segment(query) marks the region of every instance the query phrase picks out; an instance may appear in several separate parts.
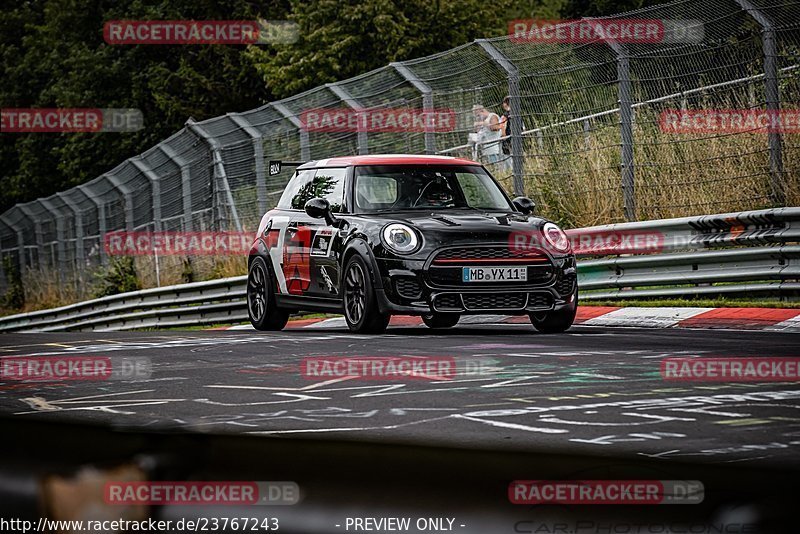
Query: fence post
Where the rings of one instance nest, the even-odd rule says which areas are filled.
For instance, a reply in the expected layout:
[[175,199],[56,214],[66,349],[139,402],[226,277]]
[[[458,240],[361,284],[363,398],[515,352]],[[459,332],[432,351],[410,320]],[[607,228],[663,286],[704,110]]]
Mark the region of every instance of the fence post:
[[[364,107],[342,87],[334,83],[329,83],[324,85],[335,95],[339,98],[352,109],[358,113],[360,118]],[[361,120],[358,121],[357,142],[358,155],[364,155],[369,154],[367,131],[362,127]]]
[[150,182],[151,186],[154,229],[156,232],[160,232],[162,228],[161,197],[160,184],[160,178],[140,156],[129,159],[131,162]]
[[191,177],[191,171],[187,162],[181,157],[169,146],[161,142],[157,147],[180,168],[181,174],[181,190],[183,205],[184,231],[191,232],[193,228],[192,213],[192,200]]
[[[401,76],[419,91],[422,97],[423,112],[432,113],[434,108],[433,95],[431,87],[420,79],[412,70],[402,63],[396,62],[390,64]],[[426,154],[436,154],[435,131],[427,128],[424,135],[425,150]]]
[[300,158],[303,161],[308,161],[311,159],[310,148],[310,143],[308,131],[305,130],[304,126],[298,117],[293,113],[283,104],[279,102],[275,102],[270,104],[272,107],[288,120],[297,128],[299,132],[301,153]]
[[61,283],[60,288],[62,287],[66,277],[65,265],[66,261],[65,234],[63,215],[48,199],[37,199],[37,202],[47,210],[52,215],[56,225],[56,234],[57,270],[59,275],[59,279]]
[[191,119],[189,119],[186,124],[189,129],[201,138],[210,146],[214,163],[214,171],[215,181],[218,183],[227,199],[235,227],[237,231],[241,232],[242,228],[238,213],[229,184],[223,162],[220,143],[198,124]]
[[634,152],[633,139],[633,123],[632,86],[630,74],[630,58],[623,46],[613,41],[606,41],[617,57],[618,91],[618,101],[620,113],[621,159],[620,165],[621,171],[621,183],[623,192],[624,212],[626,221],[637,221],[637,214],[635,192]]
[[591,147],[591,125],[588,119],[584,119],[583,123],[584,145],[586,150],[589,150]]
[[134,210],[133,205],[132,190],[119,179],[112,171],[104,175],[114,188],[120,191],[123,195],[125,208],[125,225],[127,231],[132,231],[134,227]]
[[15,226],[13,222],[4,215],[0,215],[0,220],[10,228],[15,231],[17,239],[19,276],[22,276],[25,268],[25,248],[24,231],[21,227]]
[[237,113],[229,113],[227,116],[248,134],[252,140],[254,152],[255,171],[257,200],[259,215],[260,218],[267,210],[266,168],[265,170],[263,140],[261,132],[257,129],[243,116]]
[[[34,229],[34,237],[37,249],[37,267],[41,266],[41,259],[43,255],[43,234],[40,221],[33,211],[29,208],[27,204],[18,204],[17,206],[24,215],[33,223]],[[31,261],[31,267],[33,267],[33,261]]]
[[[775,28],[769,17],[748,0],[736,0],[737,4],[758,22],[762,28],[764,64],[764,85],[766,105],[772,125],[776,119],[776,115],[780,113],[780,100],[777,61],[778,54]],[[782,142],[782,133],[771,126],[768,130],[768,145],[770,169],[772,188],[772,201],[778,205],[784,206],[786,202],[783,177]]]
[[99,199],[92,193],[87,184],[83,184],[76,187],[95,205],[98,213],[98,231],[99,235],[98,252],[100,256],[101,265],[105,265],[107,262],[105,247],[106,221],[105,203],[104,200]]
[[75,233],[76,243],[75,247],[76,269],[78,276],[76,279],[76,285],[79,285],[79,281],[82,277],[84,262],[84,243],[83,216],[81,211],[77,204],[73,201],[64,193],[56,193],[56,196],[64,202],[72,212],[74,216],[75,226]]
[[521,196],[525,194],[523,176],[523,162],[522,115],[519,88],[519,72],[515,65],[501,52],[488,41],[484,39],[479,39],[475,41],[507,73],[509,103],[510,107],[509,118],[511,130],[512,171],[514,183],[514,195]]

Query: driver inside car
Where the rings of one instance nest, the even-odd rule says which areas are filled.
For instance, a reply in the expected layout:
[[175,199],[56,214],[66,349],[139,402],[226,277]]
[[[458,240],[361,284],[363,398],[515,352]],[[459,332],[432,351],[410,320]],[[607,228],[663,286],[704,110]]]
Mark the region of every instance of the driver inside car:
[[438,177],[433,180],[424,186],[415,205],[417,206],[440,207],[446,207],[451,206],[454,202],[454,193],[445,179]]

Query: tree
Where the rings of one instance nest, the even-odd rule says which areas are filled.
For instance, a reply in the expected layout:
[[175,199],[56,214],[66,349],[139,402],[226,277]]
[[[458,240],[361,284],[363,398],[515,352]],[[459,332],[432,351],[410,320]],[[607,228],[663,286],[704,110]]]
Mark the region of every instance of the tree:
[[416,58],[440,52],[469,42],[475,39],[507,34],[509,20],[520,18],[557,18],[564,0],[499,0],[490,2],[478,0],[291,0],[291,18],[299,27],[299,39],[295,44],[276,46],[275,50],[251,47],[246,51],[271,93],[282,99],[325,83],[339,81],[386,65],[390,62]]
[[564,18],[577,19],[585,17],[607,16],[634,10],[656,4],[664,3],[671,0],[568,0],[563,12]]
[[145,129],[135,133],[47,133],[29,134],[5,133],[0,136],[0,213],[15,203],[46,196],[97,177],[126,159],[142,152],[181,128],[189,117],[201,120],[233,111],[255,108],[272,98],[244,53],[245,46],[205,45],[109,45],[102,40],[105,21],[125,19],[175,20],[180,19],[211,20],[254,20],[259,17],[285,19],[288,6],[279,1],[255,3],[245,0],[173,0],[169,2],[152,3],[139,0],[121,0],[111,3],[100,0],[42,0],[22,2],[11,8],[4,8],[0,20],[0,64],[4,82],[0,87],[0,108],[48,107],[53,108],[138,108],[144,113]]

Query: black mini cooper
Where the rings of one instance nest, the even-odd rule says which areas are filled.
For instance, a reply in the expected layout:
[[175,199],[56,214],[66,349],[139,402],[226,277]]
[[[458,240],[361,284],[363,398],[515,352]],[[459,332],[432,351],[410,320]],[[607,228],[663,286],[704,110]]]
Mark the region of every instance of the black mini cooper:
[[[576,265],[567,236],[556,224],[532,215],[533,202],[522,196],[511,201],[484,167],[472,161],[440,156],[374,155],[335,158],[299,164],[275,209],[264,214],[249,255],[247,298],[250,321],[257,330],[281,330],[291,314],[301,310],[344,314],[351,332],[379,333],[385,330],[392,314],[419,315],[430,328],[454,327],[462,314],[493,314],[528,315],[534,327],[542,333],[564,332],[573,324],[577,303]],[[270,161],[271,173],[280,163]]]

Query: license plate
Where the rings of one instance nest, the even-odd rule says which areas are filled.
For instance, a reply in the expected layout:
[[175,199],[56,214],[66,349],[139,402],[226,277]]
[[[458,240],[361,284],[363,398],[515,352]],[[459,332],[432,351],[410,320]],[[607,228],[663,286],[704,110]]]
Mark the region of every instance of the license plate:
[[488,267],[462,267],[462,278],[463,282],[523,282],[527,281],[527,267],[486,266]]

